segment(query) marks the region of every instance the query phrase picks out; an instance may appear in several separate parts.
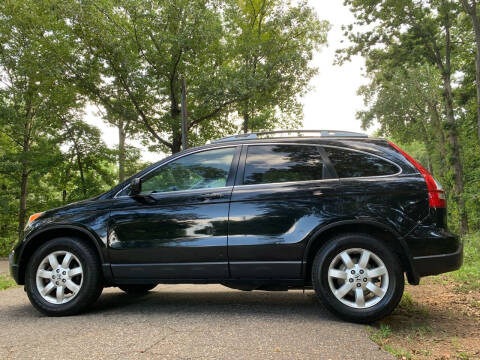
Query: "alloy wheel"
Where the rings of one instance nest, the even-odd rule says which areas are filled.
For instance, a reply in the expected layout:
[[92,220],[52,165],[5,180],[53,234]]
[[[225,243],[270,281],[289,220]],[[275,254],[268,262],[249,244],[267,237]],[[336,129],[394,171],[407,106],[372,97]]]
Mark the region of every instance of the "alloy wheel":
[[330,289],[336,298],[344,304],[352,308],[361,309],[372,307],[383,299],[387,291],[389,283],[389,276],[387,268],[381,258],[372,251],[360,248],[352,248],[344,250],[334,257],[329,266],[328,273],[328,281]]
[[75,255],[67,251],[56,251],[51,253],[42,260],[37,268],[36,277],[36,283],[37,289],[42,298],[48,302],[54,304],[63,304],[68,302],[75,298],[81,289],[83,282],[83,268],[81,263]]

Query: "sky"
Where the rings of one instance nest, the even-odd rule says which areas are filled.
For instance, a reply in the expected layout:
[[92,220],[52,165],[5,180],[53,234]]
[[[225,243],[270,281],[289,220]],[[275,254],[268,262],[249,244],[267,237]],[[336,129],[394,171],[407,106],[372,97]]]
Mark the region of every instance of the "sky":
[[[360,126],[360,121],[356,120],[355,113],[364,106],[362,98],[356,94],[359,87],[368,81],[362,76],[364,61],[362,57],[354,57],[352,61],[340,66],[334,65],[335,53],[336,49],[344,47],[341,41],[344,37],[340,26],[352,23],[354,19],[347,7],[343,6],[343,0],[309,0],[309,5],[315,8],[320,19],[330,21],[331,29],[328,34],[328,46],[324,46],[314,57],[312,64],[319,69],[318,75],[313,78],[310,83],[312,90],[303,97],[304,113],[303,129],[315,129],[342,130],[363,132]],[[102,130],[104,142],[111,147],[118,145],[118,135],[116,129],[105,124],[102,120],[95,106],[86,106],[86,121]],[[142,149],[142,157],[144,161],[157,161],[164,157],[164,154],[152,153]],[[132,141],[126,141],[130,144],[142,148],[138,142]]]
[[340,43],[344,37],[340,26],[352,23],[354,19],[351,13],[341,0],[310,0],[309,4],[316,9],[320,19],[328,20],[332,26],[328,34],[328,46],[323,48],[314,56],[313,63],[319,69],[319,73],[310,83],[313,88],[304,98],[304,129],[322,129],[356,131],[363,132],[360,126],[360,121],[355,119],[355,113],[363,107],[363,99],[356,94],[359,87],[367,83],[366,78],[362,77],[364,62],[363,57],[355,57],[350,61],[341,66],[333,65],[335,58],[335,50],[345,47],[345,43]]

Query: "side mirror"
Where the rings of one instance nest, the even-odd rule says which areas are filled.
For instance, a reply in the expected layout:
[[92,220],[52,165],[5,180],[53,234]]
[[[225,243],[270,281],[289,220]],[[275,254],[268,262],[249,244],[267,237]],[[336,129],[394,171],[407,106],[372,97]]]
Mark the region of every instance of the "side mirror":
[[133,178],[130,184],[131,189],[130,194],[132,196],[136,196],[140,194],[141,192],[142,185],[141,182],[141,178]]

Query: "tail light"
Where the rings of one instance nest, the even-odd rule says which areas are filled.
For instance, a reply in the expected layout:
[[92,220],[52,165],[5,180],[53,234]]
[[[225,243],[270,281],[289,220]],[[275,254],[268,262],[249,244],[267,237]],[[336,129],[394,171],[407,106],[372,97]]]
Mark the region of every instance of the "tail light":
[[442,187],[427,170],[414,159],[409,155],[392,142],[390,142],[390,145],[403,155],[422,175],[425,179],[428,191],[429,205],[432,208],[446,208],[446,200],[445,193]]

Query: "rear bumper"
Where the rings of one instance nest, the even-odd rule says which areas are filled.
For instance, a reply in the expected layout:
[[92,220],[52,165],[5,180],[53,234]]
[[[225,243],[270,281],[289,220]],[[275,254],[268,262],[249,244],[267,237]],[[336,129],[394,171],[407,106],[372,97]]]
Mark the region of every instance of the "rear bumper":
[[433,275],[439,274],[456,270],[460,268],[463,262],[463,244],[459,243],[458,249],[452,253],[435,255],[427,256],[423,256],[413,257],[413,266],[416,273],[420,277],[424,276]]

